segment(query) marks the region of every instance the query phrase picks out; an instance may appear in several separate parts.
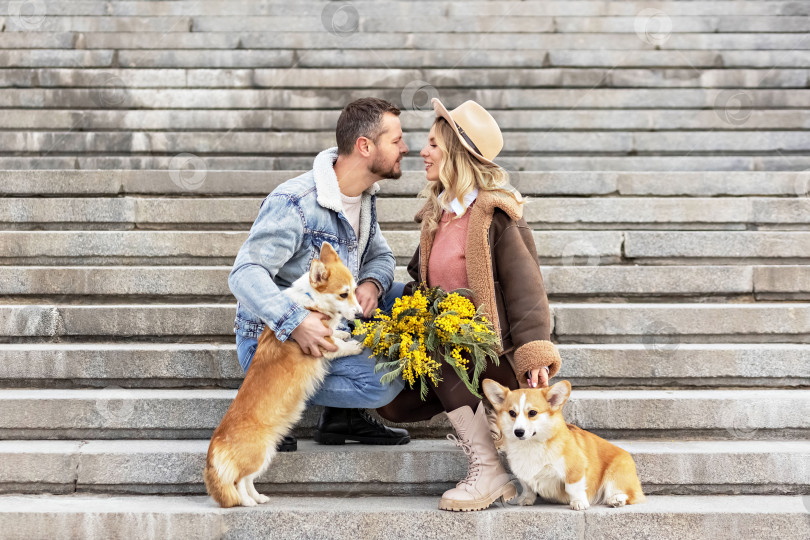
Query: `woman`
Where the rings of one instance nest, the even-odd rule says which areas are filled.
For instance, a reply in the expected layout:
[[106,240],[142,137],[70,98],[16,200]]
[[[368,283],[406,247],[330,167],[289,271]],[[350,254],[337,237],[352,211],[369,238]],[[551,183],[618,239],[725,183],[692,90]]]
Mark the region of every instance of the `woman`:
[[[502,135],[494,118],[479,104],[469,100],[450,113],[438,99],[432,99],[436,117],[429,135],[429,141],[420,154],[424,159],[428,184],[423,193],[429,199],[414,219],[421,224],[421,241],[407,269],[414,280],[404,288],[408,295],[422,282],[448,290],[466,288],[472,291],[471,299],[477,307],[482,306],[501,338],[499,364],[489,363],[481,379],[490,378],[509,388],[547,386],[548,378],[559,371],[560,359],[555,346],[550,341],[550,313],[531,230],[522,217],[522,197],[507,186],[508,174],[492,161],[503,147]],[[382,417],[395,422],[409,422],[426,420],[443,411],[447,414],[458,436],[447,436],[464,450],[469,460],[467,477],[443,495],[438,508],[448,510],[483,510],[500,497],[511,498],[516,491],[498,457],[482,402],[467,390],[453,369],[444,368],[440,384],[431,388],[425,401],[421,400],[418,388],[406,389],[390,404],[377,410]]]

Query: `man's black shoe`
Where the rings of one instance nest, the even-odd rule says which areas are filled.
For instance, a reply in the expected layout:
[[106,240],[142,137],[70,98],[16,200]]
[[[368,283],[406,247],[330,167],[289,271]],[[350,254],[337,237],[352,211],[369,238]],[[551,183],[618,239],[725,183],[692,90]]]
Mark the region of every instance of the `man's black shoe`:
[[393,428],[386,426],[363,410],[325,407],[319,421],[313,439],[320,444],[336,445],[351,441],[367,444],[378,445],[393,445],[406,444],[411,441],[407,430],[399,428]]
[[292,452],[297,451],[297,439],[293,436],[290,435],[286,436],[277,444],[276,449],[279,452]]

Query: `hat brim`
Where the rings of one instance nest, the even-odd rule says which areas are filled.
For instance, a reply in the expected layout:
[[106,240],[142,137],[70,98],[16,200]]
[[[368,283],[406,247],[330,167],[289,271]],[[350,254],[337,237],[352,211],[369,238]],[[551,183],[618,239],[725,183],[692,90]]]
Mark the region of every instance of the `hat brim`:
[[495,166],[499,166],[498,164],[484,157],[474,150],[465,140],[459,131],[455,121],[452,118],[449,111],[441,102],[438,98],[432,98],[432,102],[436,116],[437,117],[442,117],[447,120],[448,123],[453,130],[460,143],[477,159],[483,163]]

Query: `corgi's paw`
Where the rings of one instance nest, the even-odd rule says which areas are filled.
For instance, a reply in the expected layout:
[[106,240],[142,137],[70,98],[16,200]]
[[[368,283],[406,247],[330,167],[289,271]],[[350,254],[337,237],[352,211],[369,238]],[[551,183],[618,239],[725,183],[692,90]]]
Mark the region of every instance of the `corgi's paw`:
[[351,338],[351,334],[349,332],[340,330],[336,330],[332,333],[333,338],[343,340],[348,340]]
[[241,505],[247,507],[254,507],[258,504],[253,498],[247,497],[243,498],[240,502]]
[[257,493],[253,498],[257,504],[263,504],[267,503],[270,499],[268,496],[261,494]]
[[625,505],[628,498],[627,494],[619,493],[609,497],[606,501],[606,505],[613,507],[621,507]]
[[359,341],[352,340],[347,342],[347,350],[349,355],[356,355],[362,353],[364,349],[363,343]]
[[570,505],[573,510],[581,511],[585,511],[589,508],[589,504],[587,500],[581,499],[570,500]]

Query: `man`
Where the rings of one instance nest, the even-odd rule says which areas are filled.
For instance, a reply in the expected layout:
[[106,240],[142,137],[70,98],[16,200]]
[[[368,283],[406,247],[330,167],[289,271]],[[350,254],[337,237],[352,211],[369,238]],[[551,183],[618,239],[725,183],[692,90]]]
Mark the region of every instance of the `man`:
[[[247,371],[256,349],[258,337],[268,324],[279,340],[293,339],[304,352],[320,357],[319,346],[333,352],[337,347],[324,340],[332,332],[321,324],[322,315],[311,312],[289,300],[281,291],[306,272],[324,240],[330,243],[353,273],[358,284],[356,296],[367,318],[379,307],[387,311],[402,293],[403,284],[393,282],[395,259],[377,223],[375,205],[378,180],[401,177],[401,160],[409,151],[403,140],[398,108],[389,102],[374,98],[363,98],[348,104],[341,113],[336,128],[337,148],[326,149],[315,158],[313,170],[281,184],[264,200],[248,237],[237,255],[227,283],[238,302],[234,328],[240,365]],[[371,444],[404,444],[410,440],[407,430],[386,427],[357,408],[375,408],[388,404],[405,387],[401,379],[389,385],[382,385],[369,350],[365,349],[362,354],[333,360],[323,384],[309,403],[325,406],[315,434],[315,440],[325,444],[340,444],[347,440]],[[295,451],[298,442],[288,436],[278,448],[282,451]],[[344,321],[340,329],[349,330]]]

